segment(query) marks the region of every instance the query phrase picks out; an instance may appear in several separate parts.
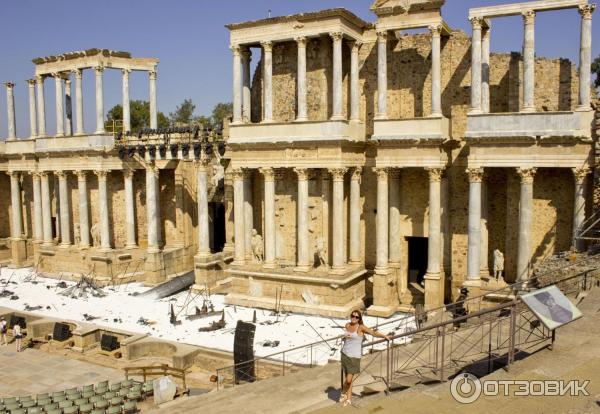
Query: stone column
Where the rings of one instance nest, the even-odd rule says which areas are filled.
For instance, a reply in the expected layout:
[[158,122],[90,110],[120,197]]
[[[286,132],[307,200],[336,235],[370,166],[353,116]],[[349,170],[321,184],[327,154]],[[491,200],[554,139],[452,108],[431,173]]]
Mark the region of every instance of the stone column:
[[[28,84],[29,108],[30,132],[30,138],[34,138],[37,137],[37,114],[35,88],[35,79],[26,80]],[[39,175],[38,178],[39,181]]]
[[345,267],[344,258],[344,252],[346,245],[344,238],[344,176],[347,170],[346,168],[334,168],[329,170],[332,176],[333,188],[333,216],[332,220],[333,236],[332,271],[342,272]]
[[572,248],[576,251],[583,251],[585,245],[584,240],[577,239],[581,227],[585,220],[585,205],[584,186],[585,180],[590,171],[588,168],[574,168],[572,169],[575,181],[574,192],[573,225]]
[[590,76],[591,72],[592,34],[592,14],[596,6],[595,4],[579,5],[579,11],[582,18],[581,23],[580,46],[579,84],[579,101],[578,110],[591,110],[590,102],[591,80]]
[[103,82],[103,75],[104,67],[96,67],[95,70],[96,108],[96,129],[95,134],[105,134],[104,119],[104,115]]
[[374,171],[377,176],[377,205],[376,228],[376,262],[375,273],[387,273],[388,269],[388,263],[389,247],[388,243],[389,229],[388,217],[389,213],[388,208],[388,172],[386,168],[375,168]]
[[388,261],[390,265],[397,267],[400,265],[401,257],[401,245],[402,237],[400,229],[401,222],[400,209],[401,195],[400,180],[400,170],[390,170],[388,174],[389,184],[388,192],[389,196],[389,214],[388,218],[389,224],[389,245],[388,250],[389,256]]
[[238,124],[242,122],[242,88],[241,65],[240,55],[241,49],[239,45],[232,45],[231,49],[233,53],[233,123]]
[[523,13],[524,27],[523,61],[523,104],[521,112],[534,112],[535,110],[534,90],[535,80],[535,28],[534,24],[535,20],[535,11],[530,10]]
[[376,119],[387,119],[387,31],[378,31],[377,34],[378,61],[377,74],[377,90],[378,102],[376,114]]
[[488,278],[490,275],[488,261],[489,263],[488,254],[489,243],[488,220],[488,185],[485,181],[485,177],[483,177],[481,185],[481,236],[480,273],[481,277]]
[[265,249],[264,266],[266,268],[275,268],[276,246],[275,203],[275,176],[273,168],[270,167],[260,168],[260,172],[264,175],[264,227],[265,231],[264,238]]
[[64,130],[64,118],[63,95],[62,78],[60,73],[53,74],[55,82],[55,96],[56,118],[56,137],[61,137],[65,135]]
[[87,187],[87,171],[75,171],[78,181],[79,216],[80,238],[80,248],[84,249],[90,247],[90,237],[89,214],[89,207]]
[[137,248],[136,237],[136,228],[135,205],[135,199],[133,183],[134,169],[124,169],[123,172],[124,179],[125,199],[126,221],[126,249],[133,249]]
[[[108,191],[107,176],[109,171],[104,170],[100,171],[94,171],[98,178],[100,225],[100,251],[110,251],[111,249],[109,224],[108,197]],[[147,209],[150,210],[150,207],[147,203]]]
[[211,252],[210,246],[209,227],[208,189],[208,168],[209,160],[203,157],[196,163],[197,167],[197,191],[198,213],[198,250],[197,255],[201,257],[209,257]]
[[251,81],[252,83],[251,74],[251,70],[250,66],[252,53],[251,54],[250,48],[247,47],[242,50],[241,57],[242,63],[243,85],[242,101],[243,115],[243,122],[248,123],[251,121]]
[[46,128],[45,109],[44,86],[44,79],[43,75],[38,75],[40,76],[36,76],[37,89],[37,93],[38,129],[38,137],[46,137]]
[[332,84],[333,106],[332,120],[340,120],[344,119],[343,112],[342,75],[342,51],[343,33],[339,32],[331,33],[329,34],[333,41],[333,80]]
[[232,170],[232,174],[234,189],[234,260],[232,264],[237,265],[245,265],[245,217],[244,206],[244,174],[241,168],[236,169]]
[[490,72],[490,26],[482,30],[481,57],[482,66],[481,67],[481,79],[482,83],[481,92],[481,109],[483,113],[490,113],[490,94],[489,90]]
[[439,168],[428,168],[429,180],[429,217],[428,258],[427,271],[425,277],[425,309],[431,309],[443,305],[443,289],[444,283],[441,273],[441,181],[443,170]]
[[297,116],[296,121],[305,121],[308,119],[307,112],[307,86],[306,63],[306,37],[300,37],[296,39],[298,51],[297,60],[297,92],[298,98]]
[[533,211],[533,189],[534,177],[536,170],[535,168],[518,168],[517,171],[520,177],[520,192],[519,215],[518,242],[517,265],[517,282],[527,282],[529,275],[531,255],[531,239]]
[[70,78],[66,77],[64,81],[65,83],[65,136],[73,136],[72,125],[72,87]]
[[468,286],[481,286],[480,271],[481,249],[481,186],[484,172],[482,168],[470,168],[465,171],[468,173],[469,185],[468,229],[467,274],[467,282],[471,284]]
[[262,56],[263,66],[263,97],[264,95],[263,104],[263,122],[273,122],[272,90],[272,42],[261,42],[263,57]]
[[358,41],[354,41],[351,45],[351,55],[350,86],[350,121],[360,121],[359,109],[360,101],[359,78],[359,51],[362,43]]
[[252,261],[253,257],[252,246],[252,231],[254,227],[253,214],[253,170],[247,168],[244,172],[244,217],[245,229],[244,233],[245,247],[245,254],[246,260]]
[[40,172],[41,182],[41,189],[42,211],[43,233],[43,246],[48,247],[53,245],[52,230],[52,223],[51,210],[52,212],[50,193],[49,181],[49,177],[48,172]]
[[309,247],[308,218],[308,170],[304,168],[295,168],[294,170],[298,177],[297,206],[297,266],[295,270],[307,272],[310,268]]
[[85,133],[84,129],[83,108],[82,82],[82,69],[78,69],[74,71],[75,77],[75,83],[76,105],[76,130],[75,135],[84,135]]
[[471,104],[470,113],[481,113],[481,91],[482,73],[481,66],[482,62],[481,58],[482,52],[481,42],[482,32],[482,20],[477,17],[470,19],[472,26],[471,68]]
[[9,173],[11,184],[11,207],[12,219],[11,236],[13,240],[23,240],[22,208],[21,197],[21,187],[20,182],[21,172],[11,171]]
[[156,84],[157,74],[156,70],[151,70],[153,71],[149,71],[149,96],[150,104],[149,102],[150,116],[150,128],[155,129],[157,128],[157,99]]
[[146,168],[146,199],[147,221],[148,228],[147,231],[147,235],[148,253],[156,253],[160,252],[159,239],[159,218],[158,191],[159,169],[154,165],[148,165]]
[[361,256],[360,230],[361,220],[360,191],[362,167],[357,167],[352,170],[350,182],[350,224],[349,235],[350,241],[349,262],[353,265],[358,265],[362,263]]
[[129,75],[131,71],[130,69],[122,69],[122,103],[123,125],[123,131],[126,132],[131,131],[130,112],[130,104],[129,81]]
[[7,113],[8,135],[8,140],[16,140],[16,123],[15,118],[14,95],[14,87],[15,83],[7,82],[5,84],[7,91]]
[[68,177],[66,172],[62,171],[56,172],[59,183],[60,216],[61,234],[61,247],[66,248],[70,247],[71,243],[71,237],[70,228],[71,222],[68,189]]
[[38,244],[42,243],[43,239],[43,231],[42,204],[41,187],[40,174],[37,172],[33,172],[32,175],[33,188],[34,208],[34,242]]
[[225,208],[225,244],[223,248],[223,252],[226,253],[225,256],[233,255],[234,249],[234,230],[233,197],[233,181],[232,174],[230,169],[226,169],[224,176],[224,195],[223,200]]
[[432,76],[431,116],[442,116],[441,101],[441,37],[442,25],[429,26],[432,38],[431,42],[432,48],[431,57],[432,55],[432,66],[431,70]]

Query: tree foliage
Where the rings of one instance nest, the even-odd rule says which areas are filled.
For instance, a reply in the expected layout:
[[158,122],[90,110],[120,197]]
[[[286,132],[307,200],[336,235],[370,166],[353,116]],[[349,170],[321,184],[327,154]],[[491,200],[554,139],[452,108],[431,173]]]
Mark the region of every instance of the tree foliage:
[[221,124],[225,118],[230,118],[233,114],[233,103],[217,103],[213,109],[211,117],[212,126],[215,127]]
[[169,118],[172,125],[182,124],[186,125],[191,123],[193,119],[193,114],[196,106],[193,103],[191,99],[185,99],[181,104],[176,107],[175,111],[169,114]]
[[[130,118],[131,132],[137,132],[142,129],[150,127],[150,109],[148,101],[136,100],[132,100],[130,103]],[[122,105],[118,104],[109,110],[107,114],[107,119],[109,126],[115,121],[121,122],[123,118],[123,110]],[[157,112],[157,128],[169,127],[169,119],[161,112]]]
[[600,56],[598,56],[593,62],[591,66],[591,69],[592,73],[596,75],[596,78],[594,84],[596,88],[600,87]]

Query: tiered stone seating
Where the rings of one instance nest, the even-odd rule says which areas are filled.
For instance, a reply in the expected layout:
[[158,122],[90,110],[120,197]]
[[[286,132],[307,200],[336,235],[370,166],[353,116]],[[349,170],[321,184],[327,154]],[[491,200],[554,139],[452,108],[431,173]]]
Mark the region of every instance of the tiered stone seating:
[[91,384],[56,392],[17,397],[8,397],[0,398],[0,414],[131,414],[139,412],[137,402],[153,394],[152,381],[142,383],[131,380],[126,380],[121,382],[111,384],[107,381],[102,381],[96,384]]

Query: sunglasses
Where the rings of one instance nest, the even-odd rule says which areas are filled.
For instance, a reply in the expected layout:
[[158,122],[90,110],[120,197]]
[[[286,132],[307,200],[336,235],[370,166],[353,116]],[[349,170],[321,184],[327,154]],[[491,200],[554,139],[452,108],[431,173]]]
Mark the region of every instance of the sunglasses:
[[359,319],[360,318],[359,315],[351,315],[351,318],[354,318]]

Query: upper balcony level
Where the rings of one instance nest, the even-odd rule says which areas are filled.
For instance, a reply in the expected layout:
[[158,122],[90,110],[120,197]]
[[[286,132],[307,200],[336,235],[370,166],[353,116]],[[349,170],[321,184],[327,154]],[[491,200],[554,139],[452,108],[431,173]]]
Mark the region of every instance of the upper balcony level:
[[[480,144],[492,144],[499,141],[544,142],[564,142],[591,141],[594,114],[590,105],[591,84],[590,69],[579,70],[579,86],[576,110],[540,111],[535,101],[535,86],[536,68],[534,34],[536,13],[565,9],[577,8],[581,16],[580,68],[589,68],[591,63],[591,20],[595,5],[588,4],[586,0],[564,0],[546,1],[542,0],[477,8],[469,10],[469,17],[473,28],[471,56],[471,107],[468,116],[465,137]],[[522,71],[519,112],[490,113],[490,36],[491,20],[496,17],[522,15],[524,24]]]

